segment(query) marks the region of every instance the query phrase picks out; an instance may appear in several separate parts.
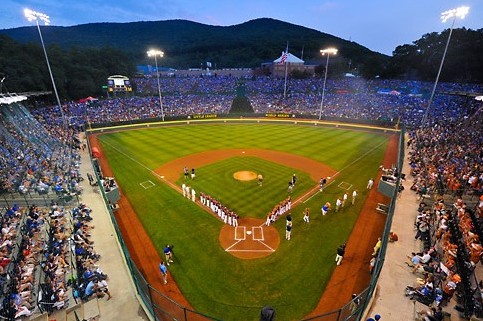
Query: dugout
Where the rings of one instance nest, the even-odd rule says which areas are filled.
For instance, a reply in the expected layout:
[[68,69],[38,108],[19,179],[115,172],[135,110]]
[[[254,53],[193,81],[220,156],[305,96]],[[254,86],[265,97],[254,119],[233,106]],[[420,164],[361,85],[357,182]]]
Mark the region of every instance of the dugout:
[[117,187],[115,187],[109,190],[110,191],[105,192],[106,197],[111,204],[117,204],[120,199],[120,195],[119,188]]

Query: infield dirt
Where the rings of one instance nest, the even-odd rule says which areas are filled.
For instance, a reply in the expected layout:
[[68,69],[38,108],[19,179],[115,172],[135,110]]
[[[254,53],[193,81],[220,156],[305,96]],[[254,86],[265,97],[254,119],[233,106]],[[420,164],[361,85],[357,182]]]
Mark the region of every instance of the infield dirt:
[[[309,316],[314,316],[338,309],[349,301],[352,293],[358,293],[367,287],[371,276],[369,272],[369,263],[373,247],[384,228],[386,216],[375,211],[377,203],[388,203],[390,199],[380,194],[375,187],[370,192],[350,237],[347,243],[346,254],[342,265],[336,268],[317,306]],[[163,285],[158,271],[158,264],[161,260],[156,249],[126,197],[122,196],[119,202],[119,210],[114,213],[126,245],[132,258],[148,282],[159,291],[168,295],[171,299],[188,308],[192,307],[173,280],[169,280],[168,285]],[[255,156],[281,163],[280,159],[284,159],[283,164],[308,172],[315,181],[319,181],[321,173],[331,177],[335,174],[335,170],[311,159],[274,151],[258,150],[252,150],[244,152],[245,156]],[[190,155],[191,159],[181,158],[165,165],[155,172],[165,176],[168,181],[175,182],[185,163],[197,167],[240,154],[240,150],[225,150],[218,153],[209,152]],[[389,167],[397,161],[398,135],[394,134],[390,136],[382,165]],[[113,175],[105,156],[101,155],[98,159],[104,175],[109,176]],[[91,135],[89,139],[92,147],[101,148],[96,135]],[[170,309],[171,305],[162,308]],[[376,179],[376,187],[380,175]],[[171,167],[170,171],[165,171]]]

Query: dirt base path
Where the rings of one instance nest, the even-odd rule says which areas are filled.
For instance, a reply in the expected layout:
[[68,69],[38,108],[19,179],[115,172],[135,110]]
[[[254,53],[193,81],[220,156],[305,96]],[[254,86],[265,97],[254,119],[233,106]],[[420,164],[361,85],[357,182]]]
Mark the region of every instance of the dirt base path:
[[172,183],[174,183],[183,172],[183,168],[189,164],[190,167],[198,168],[208,164],[218,162],[222,160],[238,156],[251,156],[258,157],[276,163],[303,171],[309,174],[314,181],[318,182],[321,177],[332,176],[337,172],[334,169],[324,164],[311,159],[293,154],[271,150],[257,149],[226,149],[222,150],[214,150],[190,155],[176,159],[163,165],[154,171]]
[[[337,266],[317,306],[314,310],[308,317],[319,315],[329,311],[333,311],[340,308],[349,302],[353,293],[359,293],[368,286],[371,276],[369,269],[369,264],[373,250],[378,238],[382,235],[387,216],[376,211],[377,203],[383,203],[388,204],[391,200],[377,191],[378,182],[382,174],[381,171],[375,181],[374,186],[370,192],[366,200],[347,243],[346,251],[341,265]],[[382,165],[389,167],[397,162],[398,134],[391,135],[385,153]]]
[[[176,180],[180,177],[186,165],[197,168],[226,159],[234,157],[247,156],[257,157],[266,160],[303,171],[309,174],[314,181],[318,182],[321,177],[327,177],[336,175],[336,170],[324,164],[305,157],[278,151],[261,149],[225,149],[223,150],[214,150],[190,155],[176,159],[163,165],[155,170],[158,175],[170,183],[172,187],[180,191],[182,190],[176,184]],[[239,220],[239,228],[235,229],[231,225],[225,225],[220,231],[219,241],[222,247],[230,254],[241,259],[254,259],[264,257],[273,253],[278,247],[280,243],[280,237],[278,231],[272,226],[265,226],[265,220],[261,219],[247,218],[243,218]],[[300,198],[292,202],[293,206],[318,189],[318,184],[312,189]],[[245,174],[252,173],[253,179],[257,179],[257,174],[252,172],[237,172],[240,174]],[[203,206],[197,201],[198,205],[210,213],[214,215],[207,207]]]
[[[121,190],[121,198],[119,202],[119,210],[115,212],[116,221],[122,234],[123,239],[132,259],[143,275],[148,283],[157,290],[167,295],[173,300],[181,305],[192,309],[191,305],[182,294],[175,281],[171,279],[171,275],[169,275],[168,284],[163,285],[158,266],[161,259],[151,239],[148,235],[133,208]],[[102,171],[105,176],[113,176],[112,171],[103,153],[98,159]],[[102,150],[96,135],[90,135],[89,139],[91,147],[97,147],[100,151]]]
[[[366,288],[370,279],[369,268],[369,262],[373,247],[384,228],[386,216],[378,213],[375,210],[377,203],[388,203],[389,199],[378,193],[375,187],[370,193],[347,244],[346,255],[342,264],[335,270],[319,303],[310,316],[314,316],[340,308],[349,301],[352,293],[357,293]],[[192,308],[173,280],[170,279],[168,285],[162,285],[158,269],[160,259],[159,255],[128,200],[121,193],[120,208],[115,215],[125,243],[133,260],[141,271],[148,282],[156,289],[166,294],[173,300],[184,306]],[[332,176],[337,172],[335,170],[318,162],[300,156],[274,151],[252,149],[248,150],[235,150],[212,151],[189,156],[172,161],[157,169],[156,173],[164,176],[167,181],[174,182],[183,171],[183,167],[187,164],[195,168],[224,159],[235,156],[255,156],[305,171],[317,182],[321,177]],[[397,146],[397,135],[392,135],[382,164],[387,167],[396,162]],[[101,155],[98,160],[105,176],[112,176],[113,174],[105,157]],[[92,147],[101,148],[96,135],[91,135],[89,139]]]

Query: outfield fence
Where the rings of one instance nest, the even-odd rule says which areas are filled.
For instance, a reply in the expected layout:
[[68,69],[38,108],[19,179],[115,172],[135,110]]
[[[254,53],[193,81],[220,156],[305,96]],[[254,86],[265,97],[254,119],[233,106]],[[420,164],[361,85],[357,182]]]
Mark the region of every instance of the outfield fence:
[[183,124],[183,122],[189,122],[203,120],[222,121],[237,120],[241,120],[245,121],[249,119],[264,120],[273,120],[288,121],[307,120],[313,122],[324,122],[337,123],[341,125],[370,126],[374,126],[380,128],[395,128],[398,124],[389,120],[376,120],[354,119],[335,117],[322,117],[321,119],[316,115],[281,113],[261,113],[241,114],[231,113],[229,114],[198,114],[178,116],[173,116],[165,117],[165,122],[160,118],[152,118],[147,121],[146,119],[142,119],[104,123],[97,123],[89,124],[89,130],[106,129],[114,127],[140,127],[153,126],[165,124],[168,122],[178,122],[179,124]]
[[[100,190],[116,232],[117,237],[126,263],[137,292],[140,302],[148,316],[151,320],[168,321],[206,321],[210,320],[219,321],[222,320],[205,315],[182,305],[176,302],[149,284],[131,258],[112,209],[104,192],[101,187]],[[359,293],[356,300],[349,301],[339,309],[316,316],[306,318],[300,321],[358,321],[362,319],[370,305],[371,300],[375,292],[379,275],[383,265],[390,231],[396,203],[398,187],[400,183],[400,177],[398,177],[387,215],[387,219],[382,237],[383,242],[379,252],[370,282],[368,287]],[[402,169],[404,157],[404,142],[405,128],[400,129],[398,157],[396,166],[399,170]],[[92,158],[93,168],[97,169],[95,173],[98,185],[101,186],[100,180],[102,176],[101,169],[94,162]]]

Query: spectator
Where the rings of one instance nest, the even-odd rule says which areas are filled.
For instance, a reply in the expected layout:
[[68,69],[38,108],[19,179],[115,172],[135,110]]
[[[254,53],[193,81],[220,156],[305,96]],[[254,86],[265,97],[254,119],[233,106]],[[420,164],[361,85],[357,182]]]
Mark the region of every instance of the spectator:
[[388,241],[391,242],[397,242],[398,240],[398,236],[395,232],[391,231],[389,234],[389,238]]

